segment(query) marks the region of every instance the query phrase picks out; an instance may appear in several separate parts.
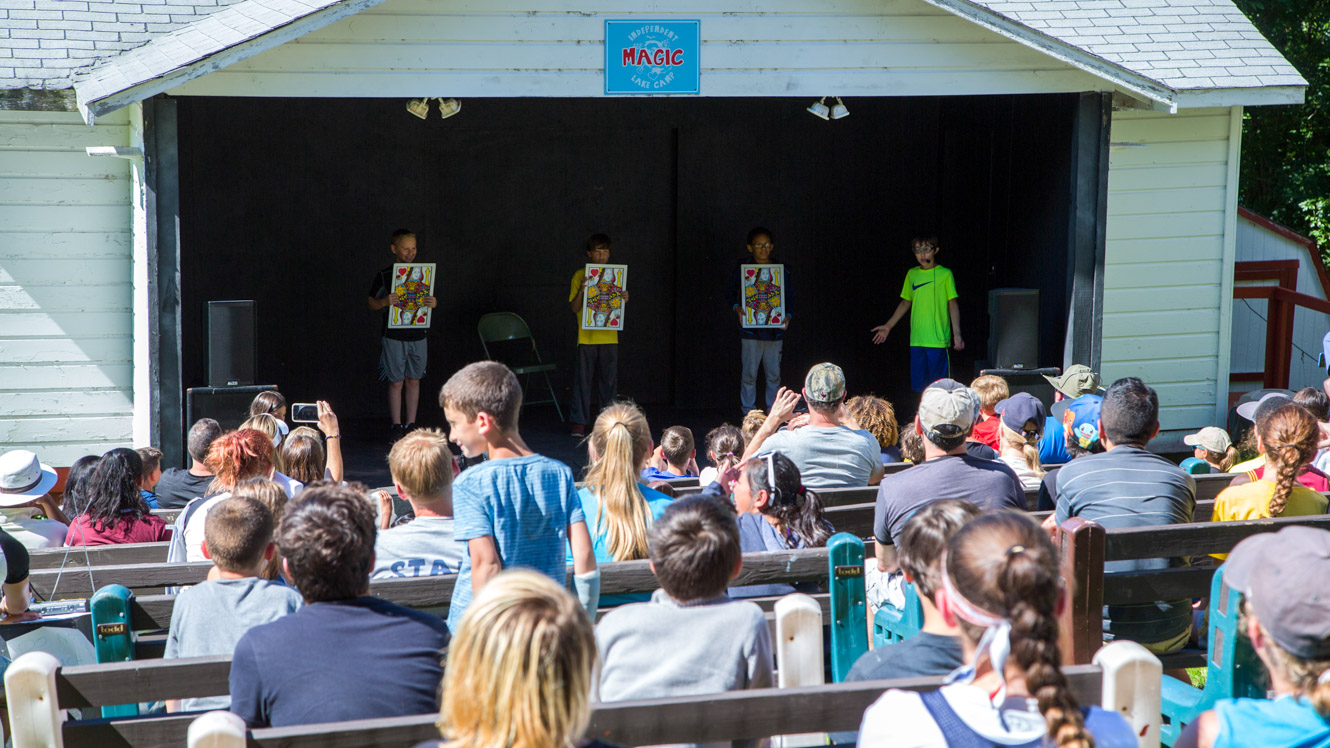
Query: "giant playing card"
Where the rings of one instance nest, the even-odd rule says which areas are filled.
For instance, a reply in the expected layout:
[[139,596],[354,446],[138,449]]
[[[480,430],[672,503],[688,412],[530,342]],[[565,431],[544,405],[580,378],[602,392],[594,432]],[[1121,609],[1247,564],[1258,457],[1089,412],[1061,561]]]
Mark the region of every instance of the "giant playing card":
[[425,297],[432,296],[436,273],[436,263],[397,263],[393,265],[390,292],[398,296],[398,302],[389,307],[388,329],[429,328],[432,320],[432,309],[424,305]]
[[580,327],[585,330],[608,330],[619,331],[623,329],[626,304],[626,265],[602,265],[588,264],[585,268],[587,281],[583,291],[583,310]]
[[742,264],[740,270],[740,298],[744,314],[742,324],[743,328],[782,328],[786,325],[785,314],[788,300],[785,285],[784,265],[780,264]]

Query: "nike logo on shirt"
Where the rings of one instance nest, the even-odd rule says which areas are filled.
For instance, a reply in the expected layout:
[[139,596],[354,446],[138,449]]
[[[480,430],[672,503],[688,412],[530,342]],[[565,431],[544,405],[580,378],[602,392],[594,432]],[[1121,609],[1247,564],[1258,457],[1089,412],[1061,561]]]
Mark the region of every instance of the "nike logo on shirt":
[[912,283],[912,290],[917,290],[920,288],[933,282],[931,280],[916,285]]

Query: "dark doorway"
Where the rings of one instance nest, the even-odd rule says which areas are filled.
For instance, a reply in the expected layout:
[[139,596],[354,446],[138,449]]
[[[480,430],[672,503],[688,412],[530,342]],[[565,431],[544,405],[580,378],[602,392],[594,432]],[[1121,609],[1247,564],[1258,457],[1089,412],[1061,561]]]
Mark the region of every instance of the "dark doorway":
[[562,366],[555,383],[565,401],[575,339],[574,319],[567,305],[571,275],[583,263],[582,244],[589,233],[606,232],[614,239],[613,261],[629,264],[631,301],[620,353],[620,392],[643,403],[738,411],[738,334],[722,293],[751,226],[771,228],[778,258],[790,267],[792,324],[784,352],[783,381],[797,387],[810,364],[829,359],[844,366],[852,392],[876,391],[911,413],[906,326],[882,346],[871,346],[869,328],[886,320],[897,303],[913,235],[937,234],[944,249],[938,260],[956,273],[967,350],[953,355],[953,373],[967,382],[988,350],[987,290],[1001,286],[1041,289],[1040,364],[1061,366],[1068,299],[1075,95],[849,99],[851,117],[829,123],[809,115],[802,99],[469,99],[451,120],[412,118],[400,100],[179,98],[182,352],[184,386],[203,383],[202,309],[208,299],[251,298],[259,302],[259,380],[277,384],[291,400],[331,399],[345,416],[383,415],[383,387],[375,380],[380,319],[364,307],[372,274],[392,261],[386,247],[393,228],[408,227],[419,233],[420,261],[439,262],[441,286],[420,421],[440,424],[436,393],[451,371],[483,354],[474,328],[481,314],[514,310],[528,320],[546,358]]

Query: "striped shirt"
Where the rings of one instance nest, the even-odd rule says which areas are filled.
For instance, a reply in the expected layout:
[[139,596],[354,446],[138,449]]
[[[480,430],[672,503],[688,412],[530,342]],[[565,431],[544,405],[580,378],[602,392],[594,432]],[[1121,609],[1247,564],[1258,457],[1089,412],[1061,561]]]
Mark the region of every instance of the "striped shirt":
[[[1192,522],[1195,508],[1195,480],[1169,460],[1139,447],[1123,445],[1104,453],[1077,458],[1060,469],[1057,479],[1056,519],[1059,525],[1071,517],[1080,517],[1097,522],[1107,529],[1166,525]],[[1149,644],[1170,640],[1188,630],[1191,620],[1190,600],[1178,600],[1105,607],[1105,632],[1108,639],[1122,638]],[[1189,566],[1189,558],[1176,557],[1107,562],[1105,572],[1154,570]]]

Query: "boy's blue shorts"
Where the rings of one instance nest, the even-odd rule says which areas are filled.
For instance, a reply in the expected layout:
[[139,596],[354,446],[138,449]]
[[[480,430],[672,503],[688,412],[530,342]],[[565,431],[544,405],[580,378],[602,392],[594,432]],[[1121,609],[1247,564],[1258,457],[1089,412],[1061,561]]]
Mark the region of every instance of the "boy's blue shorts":
[[912,390],[916,392],[922,392],[927,386],[940,379],[950,377],[949,352],[947,348],[939,348],[910,346],[910,373]]

